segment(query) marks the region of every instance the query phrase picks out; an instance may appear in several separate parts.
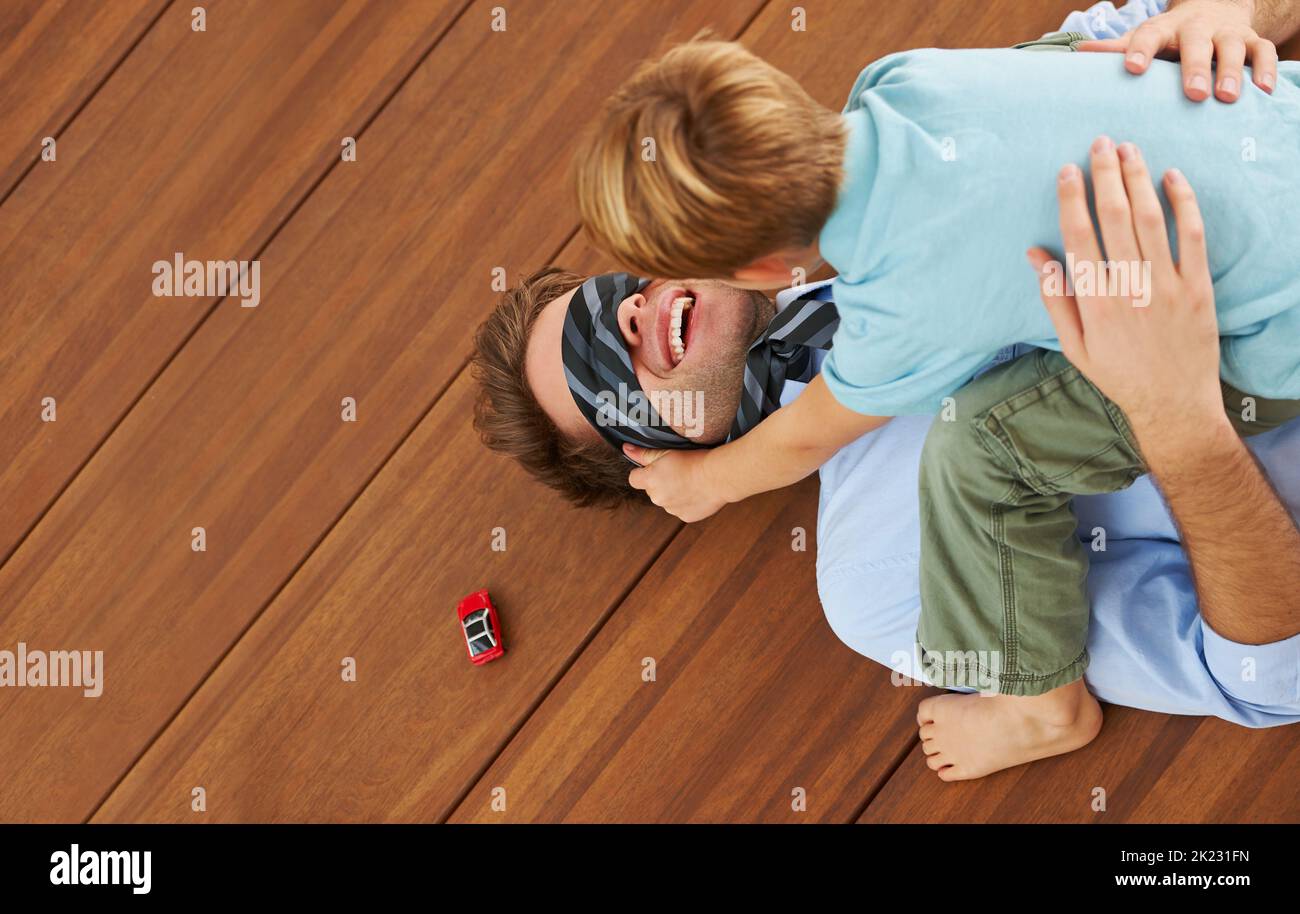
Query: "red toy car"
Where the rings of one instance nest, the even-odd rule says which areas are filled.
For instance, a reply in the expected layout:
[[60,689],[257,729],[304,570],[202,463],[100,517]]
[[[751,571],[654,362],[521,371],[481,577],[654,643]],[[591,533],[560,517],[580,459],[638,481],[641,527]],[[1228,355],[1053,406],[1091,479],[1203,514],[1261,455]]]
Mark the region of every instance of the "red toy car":
[[470,661],[477,665],[485,664],[500,657],[504,654],[500,625],[496,610],[485,589],[466,596],[458,605],[458,614]]

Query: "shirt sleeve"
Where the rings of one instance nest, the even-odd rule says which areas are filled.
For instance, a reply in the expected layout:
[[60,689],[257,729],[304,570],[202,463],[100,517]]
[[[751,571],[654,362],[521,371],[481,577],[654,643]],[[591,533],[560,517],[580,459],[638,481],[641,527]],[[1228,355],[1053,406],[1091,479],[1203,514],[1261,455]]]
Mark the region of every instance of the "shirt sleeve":
[[943,407],[945,398],[966,384],[988,361],[988,354],[949,349],[937,349],[925,341],[915,339],[905,326],[885,326],[904,322],[890,320],[884,315],[878,315],[884,322],[867,333],[867,317],[847,316],[836,331],[833,347],[822,366],[822,375],[829,390],[841,405],[860,414],[873,416],[934,415]]
[[1111,0],[1104,0],[1084,10],[1070,13],[1061,26],[1061,31],[1079,32],[1095,39],[1120,37],[1135,28],[1147,19],[1164,12],[1169,0],[1130,0],[1121,8],[1117,8]]
[[1204,654],[1207,666],[1221,688],[1237,700],[1259,707],[1300,707],[1300,635],[1271,643],[1250,645],[1233,642],[1218,634],[1202,619]]

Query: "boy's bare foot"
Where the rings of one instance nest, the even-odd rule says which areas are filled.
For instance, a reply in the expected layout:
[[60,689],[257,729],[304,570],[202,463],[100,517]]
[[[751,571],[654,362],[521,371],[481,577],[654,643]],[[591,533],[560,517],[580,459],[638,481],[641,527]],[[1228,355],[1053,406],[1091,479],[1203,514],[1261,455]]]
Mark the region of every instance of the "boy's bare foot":
[[947,694],[924,699],[918,709],[919,732],[928,766],[944,781],[975,779],[1002,769],[1078,749],[1091,741],[1100,730],[1103,712],[1081,679],[1038,696]]

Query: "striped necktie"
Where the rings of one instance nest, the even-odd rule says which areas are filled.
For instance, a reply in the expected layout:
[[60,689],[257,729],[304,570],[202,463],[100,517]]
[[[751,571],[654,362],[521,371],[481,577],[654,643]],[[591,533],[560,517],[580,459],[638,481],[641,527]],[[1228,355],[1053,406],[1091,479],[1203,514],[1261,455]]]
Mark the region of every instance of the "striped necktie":
[[816,299],[814,291],[795,300],[778,313],[760,337],[751,345],[747,357],[743,392],[740,405],[727,441],[731,441],[745,434],[779,407],[781,394],[787,381],[807,382],[815,375],[813,350],[830,350],[839,318],[834,302]]

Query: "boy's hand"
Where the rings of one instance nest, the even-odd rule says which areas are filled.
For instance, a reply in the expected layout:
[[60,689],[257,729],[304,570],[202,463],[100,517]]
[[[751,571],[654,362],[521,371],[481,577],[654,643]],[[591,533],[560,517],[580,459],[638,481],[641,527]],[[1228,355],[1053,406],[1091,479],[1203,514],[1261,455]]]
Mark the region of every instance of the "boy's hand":
[[[1083,175],[1075,165],[1065,166],[1058,182],[1061,230],[1066,248],[1075,260],[1074,295],[1060,288],[1064,272],[1045,250],[1033,249],[1027,255],[1039,273],[1041,295],[1058,334],[1064,355],[1126,413],[1140,441],[1162,430],[1190,428],[1225,419],[1219,376],[1219,339],[1213,287],[1208,264],[1203,223],[1194,192],[1179,171],[1166,172],[1164,186],[1175,216],[1180,262],[1173,261],[1161,204],[1139,151],[1127,142],[1118,149],[1104,136],[1093,145],[1091,165],[1098,218],[1108,264],[1102,265],[1101,245],[1093,227]],[[1121,285],[1126,273],[1130,287],[1109,295],[1111,285]],[[1124,263],[1125,274],[1113,268]]]
[[629,482],[632,487],[646,492],[653,503],[663,508],[669,513],[688,523],[704,519],[715,513],[728,502],[718,494],[717,488],[705,477],[704,468],[709,452],[705,450],[652,450],[625,443],[623,449],[625,454],[642,466],[630,472]]
[[699,450],[652,450],[624,444],[623,452],[642,466],[631,471],[628,482],[635,488],[646,492],[655,504],[688,523],[706,518],[728,503],[740,501],[751,495],[794,484],[814,472],[844,446],[887,422],[889,417],[862,415],[838,403],[819,373],[792,402],[774,411],[747,434],[714,448]]
[[[1184,92],[1189,99],[1200,102],[1208,98],[1213,84],[1215,97],[1224,102],[1235,102],[1240,96],[1243,85],[1243,64],[1249,61],[1252,66],[1254,83],[1263,91],[1271,93],[1276,83],[1278,54],[1273,42],[1260,36],[1253,23],[1254,0],[1172,0],[1167,12],[1153,17],[1120,38],[1080,42],[1079,51],[1123,52],[1126,56],[1125,68],[1136,76],[1145,73],[1156,56],[1175,56],[1181,58]],[[1211,66],[1214,59],[1218,62],[1217,83]]]

